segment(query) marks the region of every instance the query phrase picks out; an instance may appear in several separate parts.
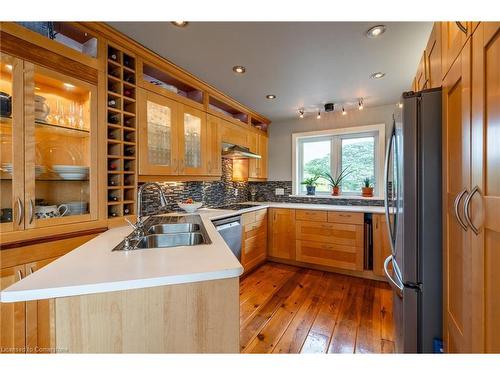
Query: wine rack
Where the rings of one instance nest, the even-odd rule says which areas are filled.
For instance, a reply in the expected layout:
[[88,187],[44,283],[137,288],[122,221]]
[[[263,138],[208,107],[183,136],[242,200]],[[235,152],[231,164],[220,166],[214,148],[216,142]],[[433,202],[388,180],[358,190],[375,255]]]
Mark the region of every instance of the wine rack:
[[116,47],[108,45],[107,50],[107,149],[107,196],[108,218],[131,215],[135,214],[136,207],[137,165],[136,160],[137,154],[136,133],[136,108],[136,61],[134,56]]

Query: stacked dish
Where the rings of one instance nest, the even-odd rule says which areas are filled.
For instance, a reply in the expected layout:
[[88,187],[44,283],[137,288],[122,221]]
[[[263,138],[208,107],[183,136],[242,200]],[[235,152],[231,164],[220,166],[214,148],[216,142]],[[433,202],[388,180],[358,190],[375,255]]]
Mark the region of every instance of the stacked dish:
[[66,165],[53,165],[52,168],[62,179],[67,180],[84,180],[88,179],[89,167],[84,166]]
[[77,215],[86,214],[88,211],[88,202],[82,201],[71,201],[73,202],[68,202],[64,204],[68,206],[69,212],[68,210],[68,215]]
[[[13,167],[12,163],[2,163],[1,165],[1,169],[5,172],[12,175],[13,169]],[[35,165],[35,177],[38,178],[41,174],[45,173],[46,169],[44,166],[40,165]]]

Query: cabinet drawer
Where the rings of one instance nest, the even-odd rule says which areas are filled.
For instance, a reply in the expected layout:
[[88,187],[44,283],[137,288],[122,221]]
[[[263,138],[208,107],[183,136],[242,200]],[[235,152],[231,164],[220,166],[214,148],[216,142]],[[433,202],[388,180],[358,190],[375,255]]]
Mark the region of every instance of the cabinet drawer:
[[331,244],[313,241],[308,241],[296,240],[296,259],[303,262],[340,268],[350,270],[354,270],[363,271],[363,248],[361,247],[348,246],[336,244]]
[[265,220],[261,220],[261,221],[245,225],[244,228],[244,234],[245,238],[248,238],[253,237],[262,233],[267,233],[267,221]]
[[267,237],[267,233],[261,233],[259,235],[245,239],[244,246],[244,253],[246,254],[255,253],[253,252],[261,253],[265,253],[266,251]]
[[341,212],[328,212],[328,222],[336,223],[355,224],[363,225],[364,223],[364,213]]
[[245,227],[245,225],[260,221],[264,219],[268,220],[267,219],[267,209],[264,209],[260,210],[243,213],[242,216],[241,222]]
[[296,210],[296,220],[305,220],[309,221],[326,222],[327,220],[327,213],[326,211],[306,210]]
[[301,240],[313,241],[359,247],[363,247],[363,226],[359,225],[332,223],[326,223],[303,221],[296,221],[296,239]]

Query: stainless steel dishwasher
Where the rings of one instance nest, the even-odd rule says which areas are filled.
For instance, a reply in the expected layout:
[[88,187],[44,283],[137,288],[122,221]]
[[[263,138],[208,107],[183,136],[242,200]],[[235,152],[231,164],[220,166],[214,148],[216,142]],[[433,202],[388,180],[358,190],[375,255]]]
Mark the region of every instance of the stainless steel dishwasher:
[[213,223],[215,227],[238,260],[241,260],[241,248],[242,234],[241,215],[236,215],[238,216],[233,216],[222,219],[214,220]]

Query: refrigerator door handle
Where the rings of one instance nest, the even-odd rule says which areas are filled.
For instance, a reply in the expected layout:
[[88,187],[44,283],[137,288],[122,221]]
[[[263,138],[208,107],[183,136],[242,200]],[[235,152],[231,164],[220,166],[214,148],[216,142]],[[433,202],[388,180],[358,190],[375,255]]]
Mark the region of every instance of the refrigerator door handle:
[[461,200],[463,196],[467,193],[468,193],[467,189],[463,189],[456,197],[454,203],[454,212],[457,220],[464,231],[467,231],[468,230],[467,226],[463,221],[460,216],[458,208]]
[[470,203],[473,196],[474,196],[478,191],[480,195],[479,189],[480,188],[476,185],[472,190],[468,196],[466,198],[464,202],[464,215],[467,223],[476,236],[479,234],[479,230],[472,222],[472,220],[470,214]]
[[394,256],[390,255],[385,259],[384,264],[384,271],[385,275],[389,282],[391,286],[398,296],[401,298],[403,297],[403,292],[404,286],[402,282],[398,279],[397,272],[394,272],[395,277],[393,278],[388,268],[389,268],[389,264],[393,262],[393,257]]
[[388,231],[392,255],[395,253],[394,244],[393,234],[390,226],[389,202],[388,194],[389,192],[388,186],[389,176],[389,163],[390,155],[392,148],[392,142],[395,136],[395,127],[393,127],[387,148],[386,153],[385,163],[384,170],[384,179],[385,191],[384,198],[385,214],[387,229]]

